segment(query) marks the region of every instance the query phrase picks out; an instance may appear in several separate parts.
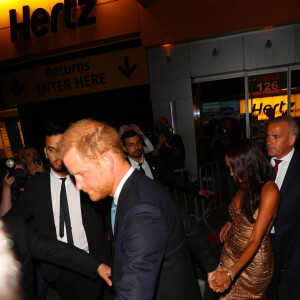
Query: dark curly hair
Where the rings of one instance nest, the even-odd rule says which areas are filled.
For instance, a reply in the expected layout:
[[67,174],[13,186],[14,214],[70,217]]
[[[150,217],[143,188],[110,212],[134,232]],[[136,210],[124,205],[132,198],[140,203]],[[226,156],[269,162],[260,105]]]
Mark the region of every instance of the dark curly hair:
[[261,192],[263,185],[268,181],[275,179],[274,171],[266,157],[254,141],[247,139],[238,139],[228,146],[226,150],[226,154],[229,160],[233,174],[233,179],[237,187],[244,191],[244,194],[241,205],[241,211],[250,223],[254,223],[253,216],[259,205]]

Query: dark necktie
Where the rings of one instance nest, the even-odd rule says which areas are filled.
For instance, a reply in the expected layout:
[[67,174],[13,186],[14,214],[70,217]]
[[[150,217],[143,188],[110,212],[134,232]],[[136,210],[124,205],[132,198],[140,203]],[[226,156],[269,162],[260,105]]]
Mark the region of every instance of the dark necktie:
[[274,159],[275,161],[275,165],[273,167],[276,177],[277,175],[278,170],[278,166],[282,161],[283,160]]
[[60,196],[60,209],[59,228],[59,234],[61,238],[64,236],[64,222],[66,226],[67,239],[68,243],[72,245],[74,244],[73,240],[71,223],[70,218],[68,204],[66,191],[65,182],[66,178],[60,178],[62,181]]
[[142,167],[142,163],[140,163],[138,164],[140,168],[138,169],[145,175],[146,175],[145,172],[145,171]]

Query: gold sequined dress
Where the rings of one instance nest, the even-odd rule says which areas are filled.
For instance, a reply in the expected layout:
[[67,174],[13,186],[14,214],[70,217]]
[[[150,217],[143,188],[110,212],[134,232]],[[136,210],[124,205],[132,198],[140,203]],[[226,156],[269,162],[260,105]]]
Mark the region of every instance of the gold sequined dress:
[[[273,223],[275,216],[268,227],[258,250],[254,256],[235,278],[228,291],[221,297],[218,299],[235,299],[239,300],[260,299],[265,299],[265,293],[273,274],[273,252],[269,237],[269,233]],[[228,208],[233,221],[231,229],[227,235],[221,255],[221,261],[222,265],[228,268],[232,267],[244,251],[254,227],[241,212],[232,201]],[[254,215],[254,219],[256,219],[258,214],[257,210]]]

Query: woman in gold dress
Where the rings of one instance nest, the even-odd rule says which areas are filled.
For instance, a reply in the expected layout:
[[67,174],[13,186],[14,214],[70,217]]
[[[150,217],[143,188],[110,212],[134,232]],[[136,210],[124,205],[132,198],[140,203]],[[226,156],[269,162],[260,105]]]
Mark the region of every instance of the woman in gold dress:
[[279,192],[274,180],[274,172],[269,162],[262,152],[254,142],[248,139],[241,139],[230,145],[226,151],[225,159],[231,175],[238,188],[237,192],[229,206],[229,212],[233,220],[231,229],[228,234],[221,255],[221,261],[224,271],[217,272],[213,278],[213,282],[216,292],[222,291],[224,284],[231,282],[227,291],[222,294],[218,299],[265,299],[265,293],[273,274],[273,254],[271,244],[269,238],[269,233],[275,217],[279,202]]

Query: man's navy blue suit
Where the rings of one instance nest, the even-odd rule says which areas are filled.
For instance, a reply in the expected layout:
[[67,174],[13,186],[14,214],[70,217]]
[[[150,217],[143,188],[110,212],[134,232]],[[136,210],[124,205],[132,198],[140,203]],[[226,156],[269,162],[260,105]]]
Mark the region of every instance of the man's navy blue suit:
[[[187,299],[192,300],[201,299],[199,288],[193,268],[186,236],[192,241],[194,227],[189,225],[189,221],[184,219],[184,212],[180,211],[168,193],[161,184],[148,178],[136,169],[126,181],[121,191],[118,202],[114,231],[113,246],[112,280],[116,291],[115,300],[123,299],[140,300],[155,299],[159,300],[166,299],[178,300]],[[204,268],[208,271],[214,270],[217,266],[217,259],[211,254],[211,250],[207,246],[207,240],[198,249],[199,256],[203,258]],[[195,242],[199,245],[199,241]]]

